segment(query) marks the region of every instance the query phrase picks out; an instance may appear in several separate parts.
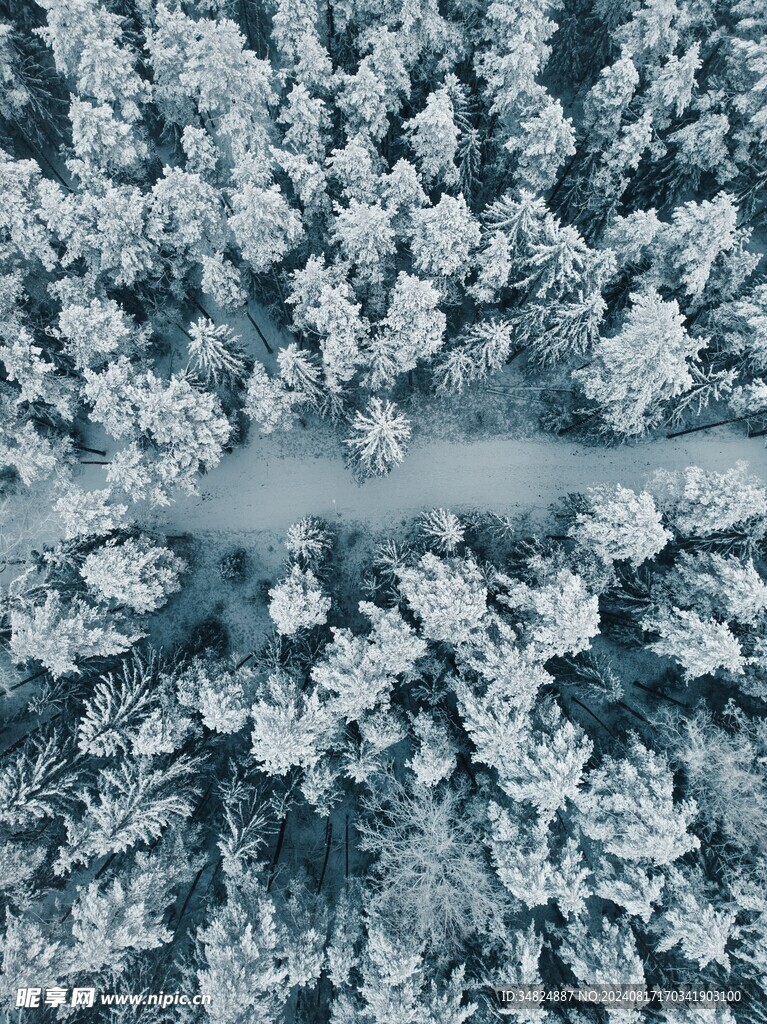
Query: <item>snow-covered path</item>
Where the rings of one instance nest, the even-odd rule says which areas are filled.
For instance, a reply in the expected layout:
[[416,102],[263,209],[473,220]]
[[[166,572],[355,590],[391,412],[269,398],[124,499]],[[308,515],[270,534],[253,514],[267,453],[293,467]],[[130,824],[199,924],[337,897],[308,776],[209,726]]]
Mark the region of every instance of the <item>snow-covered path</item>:
[[[767,460],[763,442],[719,429],[675,440],[660,440],[615,448],[587,447],[565,439],[495,438],[459,442],[431,441],[412,450],[403,465],[385,478],[357,484],[339,456],[285,455],[258,440],[226,457],[217,468],[201,480],[200,495],[189,497],[179,495],[174,505],[151,514],[153,524],[170,532],[217,530],[281,530],[306,514],[383,524],[436,505],[457,509],[475,507],[503,512],[542,511],[564,494],[602,483],[619,483],[636,488],[642,487],[651,473],[659,468],[677,469],[692,465],[722,472],[744,458],[757,476],[767,480]],[[96,468],[88,467],[87,487],[104,486]]]

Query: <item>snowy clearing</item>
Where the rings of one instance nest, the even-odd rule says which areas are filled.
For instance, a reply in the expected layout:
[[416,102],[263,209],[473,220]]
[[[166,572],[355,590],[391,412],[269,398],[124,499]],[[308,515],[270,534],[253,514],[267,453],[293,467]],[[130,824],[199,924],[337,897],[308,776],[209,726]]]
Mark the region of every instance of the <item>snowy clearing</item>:
[[[453,443],[437,440],[413,449],[405,463],[385,478],[374,478],[357,485],[340,455],[329,458],[285,455],[272,445],[256,442],[225,457],[219,466],[202,479],[198,496],[178,495],[174,505],[150,512],[151,525],[169,532],[198,532],[206,530],[281,530],[307,514],[380,523],[430,507],[481,508],[500,512],[544,510],[560,496],[600,484],[619,483],[639,490],[654,471],[696,465],[707,470],[724,471],[743,458],[763,480],[767,475],[763,442],[719,430],[682,439],[653,441],[611,448],[588,446],[562,439],[541,440],[507,437]],[[92,489],[103,486],[103,469],[93,466],[83,468],[82,483]]]

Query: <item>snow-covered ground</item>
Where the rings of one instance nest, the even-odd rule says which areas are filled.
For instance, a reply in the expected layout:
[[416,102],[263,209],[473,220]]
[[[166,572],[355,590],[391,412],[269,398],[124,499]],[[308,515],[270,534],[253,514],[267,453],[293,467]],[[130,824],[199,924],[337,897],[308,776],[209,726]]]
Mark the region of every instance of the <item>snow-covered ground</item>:
[[[430,507],[458,509],[473,507],[501,512],[542,511],[564,494],[609,482],[639,489],[658,468],[679,469],[694,464],[708,470],[724,471],[743,458],[757,476],[767,480],[767,463],[763,442],[721,428],[672,440],[656,440],[618,447],[587,446],[562,438],[544,439],[501,437],[456,443],[436,439],[412,449],[403,465],[386,477],[356,483],[340,454],[316,456],[286,454],[290,449],[271,439],[257,440],[228,456],[200,482],[200,494],[188,497],[180,493],[172,506],[150,513],[151,524],[171,532],[280,530],[307,514],[380,524]],[[103,486],[103,468],[95,466],[82,467],[82,484],[91,488]]]

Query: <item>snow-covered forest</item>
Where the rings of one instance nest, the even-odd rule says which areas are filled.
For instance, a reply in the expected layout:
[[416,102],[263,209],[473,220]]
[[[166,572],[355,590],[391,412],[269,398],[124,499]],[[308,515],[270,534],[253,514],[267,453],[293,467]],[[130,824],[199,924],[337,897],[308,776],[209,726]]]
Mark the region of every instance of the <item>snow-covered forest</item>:
[[[488,1024],[499,1022],[764,1024],[767,1019],[767,501],[763,440],[767,432],[767,7],[753,0],[0,0],[0,999],[6,1019],[202,1024]],[[493,987],[597,985],[737,990],[739,1002],[716,1010],[691,1007],[508,1009]],[[75,992],[210,995],[207,1005],[76,1005]]]

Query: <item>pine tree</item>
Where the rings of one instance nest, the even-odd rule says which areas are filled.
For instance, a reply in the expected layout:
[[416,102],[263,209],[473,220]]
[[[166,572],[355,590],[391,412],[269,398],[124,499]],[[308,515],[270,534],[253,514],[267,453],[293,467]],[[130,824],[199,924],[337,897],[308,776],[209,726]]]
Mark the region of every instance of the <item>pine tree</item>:
[[332,236],[339,248],[344,261],[356,271],[356,279],[363,288],[382,284],[388,275],[390,264],[396,251],[394,230],[391,224],[389,212],[378,203],[364,203],[352,198],[346,208],[336,207],[333,223]]
[[106,767],[99,773],[97,790],[87,789],[78,794],[83,806],[82,817],[67,816],[67,842],[60,850],[53,869],[60,874],[68,873],[76,864],[86,863],[92,858],[125,851],[140,843],[159,838],[172,821],[189,817],[194,805],[194,796],[200,786],[195,776],[201,761],[183,756],[162,767],[154,767],[143,758],[124,759],[115,767]]
[[438,307],[440,296],[438,291],[428,282],[401,272],[392,291],[389,308],[379,330],[371,340],[371,367],[369,378],[372,388],[390,387],[398,375],[415,369],[419,360],[428,360],[443,346],[446,323],[445,315]]
[[660,638],[648,645],[656,654],[672,658],[683,667],[687,681],[722,670],[735,675],[742,675],[744,668],[743,653],[739,642],[726,623],[721,623],[712,618],[704,619],[694,611],[672,607],[660,609],[658,614],[646,618],[642,623],[643,628],[658,634]]
[[107,968],[119,974],[126,969],[133,954],[147,950],[154,950],[173,941],[173,932],[162,922],[166,909],[173,900],[177,886],[192,877],[192,871],[182,849],[173,850],[166,845],[150,854],[139,852],[129,869],[104,885],[96,880],[81,888],[72,907],[72,936],[77,941],[69,972],[91,974]]
[[88,605],[81,598],[75,598],[66,606],[57,590],[49,590],[42,605],[13,608],[11,612],[11,629],[10,650],[13,660],[18,663],[36,661],[43,665],[55,678],[80,671],[80,663],[88,658],[109,656],[123,653],[144,635],[140,632],[123,633],[119,628],[120,620],[112,615],[108,621],[102,612]]
[[713,962],[718,963],[726,970],[730,970],[730,959],[726,951],[727,943],[733,935],[736,914],[729,910],[717,910],[703,894],[705,890],[702,879],[691,872],[686,874],[677,869],[670,869],[666,890],[666,908],[656,925],[660,933],[660,940],[656,947],[659,952],[664,952],[678,946],[686,960],[697,963],[701,970]]
[[221,992],[221,997],[207,1009],[217,1024],[239,1024],[248,1018],[266,1021],[278,1019],[291,993],[287,960],[287,936],[285,927],[278,919],[274,902],[258,883],[252,881],[247,888],[236,888],[232,886],[226,900],[197,932],[198,952],[197,978],[201,992]]
[[54,510],[62,521],[64,529],[63,537],[67,540],[82,537],[107,535],[123,525],[128,506],[111,502],[111,489],[84,491],[73,483],[68,483],[62,495],[54,504]]
[[166,548],[154,546],[146,535],[135,538],[129,538],[119,543],[114,539],[109,540],[85,557],[80,573],[88,589],[101,600],[108,602],[113,600],[119,605],[124,605],[139,613],[153,612],[166,603],[170,595],[181,589],[179,577],[186,568],[186,564]]
[[69,751],[59,732],[47,730],[42,736],[28,739],[22,746],[3,762],[0,771],[0,823],[11,828],[28,828],[37,822],[61,814],[71,800],[76,778],[67,771],[69,764]]
[[491,801],[488,810],[490,829],[490,846],[494,867],[502,884],[512,895],[529,909],[539,906],[544,906],[553,898],[557,888],[556,869],[551,852],[547,826],[539,822],[523,827],[521,822],[512,816],[510,811]]
[[95,685],[85,705],[78,724],[77,739],[79,749],[84,753],[99,757],[110,757],[120,752],[124,754],[133,749],[141,724],[149,714],[156,699],[152,687],[155,664],[153,660],[146,662],[135,656],[124,662],[119,673],[106,673]]
[[613,487],[592,488],[588,493],[587,511],[578,513],[569,533],[581,547],[594,552],[609,565],[614,561],[629,561],[634,567],[656,556],[666,545],[672,536],[663,527],[660,514],[655,505],[652,495],[645,491],[639,494],[618,484]]
[[458,517],[447,509],[438,508],[425,513],[419,523],[421,531],[440,555],[454,555],[457,548],[464,540],[464,529]]
[[413,225],[413,239],[411,245],[415,269],[425,276],[431,278],[442,287],[449,280],[462,281],[469,272],[473,253],[479,247],[481,235],[479,227],[468,208],[462,195],[456,199],[444,193],[438,204],[432,208],[414,210],[412,215]]
[[623,861],[615,862],[610,859],[605,858],[600,861],[596,874],[595,894],[618,905],[630,916],[638,917],[646,925],[655,911],[655,906],[659,903],[665,884],[665,877],[660,874],[651,875],[648,870],[640,865]]
[[590,593],[582,577],[562,568],[538,587],[522,583],[514,585],[508,594],[499,596],[499,602],[512,608],[522,610],[528,618],[526,629],[532,656],[543,661],[566,654],[575,654],[588,649],[592,638],[598,635],[600,618],[597,597]]
[[460,131],[455,122],[453,103],[448,89],[444,87],[433,91],[427,98],[425,108],[404,124],[404,131],[415,154],[422,179],[427,188],[438,182],[448,186],[455,184],[458,178],[458,172],[455,162]]
[[539,710],[537,727],[524,729],[517,737],[518,745],[513,759],[498,765],[500,788],[514,801],[532,803],[544,823],[549,820],[577,795],[583,778],[584,768],[592,753],[593,745],[580,728],[562,716],[557,704],[552,703]]
[[706,471],[699,467],[691,466],[681,471],[657,471],[651,483],[651,490],[661,508],[669,517],[673,526],[684,536],[707,538],[735,531],[758,538],[763,531],[761,521],[767,513],[767,491],[757,477],[749,476],[747,463],[739,461],[733,469],[720,473]]
[[470,559],[441,559],[428,552],[420,560],[417,567],[399,569],[396,574],[401,591],[415,615],[420,619],[424,635],[429,639],[445,641],[457,645],[467,642],[480,624],[487,611],[487,591],[484,580],[476,563]]
[[295,409],[296,395],[288,391],[280,378],[270,377],[261,362],[256,362],[251,375],[248,381],[244,407],[245,414],[257,423],[264,434],[268,434],[280,429],[284,430],[292,427],[296,417]]
[[269,591],[269,613],[281,635],[291,636],[305,629],[324,624],[327,619],[327,613],[331,605],[331,599],[323,594],[316,577],[311,569],[302,569],[299,565],[293,564],[287,577]]
[[284,775],[294,767],[310,768],[318,762],[334,724],[321,704],[316,691],[304,694],[295,682],[286,673],[279,672],[269,675],[252,710],[254,725],[252,736],[252,754],[270,775]]
[[659,866],[669,864],[700,845],[697,837],[687,831],[697,809],[693,801],[675,803],[673,796],[673,777],[664,758],[643,746],[637,739],[632,739],[628,758],[605,757],[600,766],[587,776],[587,786],[573,798],[579,812],[579,825],[587,837],[600,843],[608,853],[630,862],[640,861]]
[[[635,935],[628,921],[612,922],[604,916],[597,929],[584,918],[571,919],[563,933],[563,940],[557,952],[562,961],[570,968],[579,982],[588,985],[613,985],[612,978],[619,977],[623,985],[644,986],[646,982],[642,960],[637,951]],[[634,1019],[633,1013],[629,1010],[630,1019]]]
[[413,730],[418,742],[418,748],[407,763],[420,785],[435,786],[451,775],[456,765],[456,749],[454,741],[447,730],[446,723],[433,715],[422,713],[417,714],[413,722]]
[[404,460],[407,445],[411,435],[410,423],[393,402],[380,400],[372,396],[364,413],[358,410],[351,424],[353,435],[344,441],[359,472],[366,476],[385,475]]
[[290,555],[299,562],[310,568],[316,569],[328,556],[332,548],[332,539],[329,531],[323,522],[315,517],[307,516],[288,528],[286,536],[285,545]]
[[597,403],[599,412],[609,430],[623,437],[639,436],[662,423],[668,401],[690,389],[694,382],[691,369],[704,342],[688,335],[676,301],[662,301],[656,291],[631,295],[632,306],[621,330],[614,338],[602,338],[598,344],[596,368],[592,367],[573,373],[587,398]]
[[189,351],[191,364],[202,373],[208,381],[230,380],[235,382],[241,379],[244,374],[244,362],[238,336],[234,335],[230,328],[224,324],[217,326],[205,317],[201,317],[190,326],[190,334]]
[[716,615],[719,619],[752,625],[761,619],[767,607],[767,586],[750,558],[744,562],[734,555],[725,556],[712,552],[681,552],[676,562],[670,581],[673,593],[679,596],[680,602],[693,607],[703,616]]

